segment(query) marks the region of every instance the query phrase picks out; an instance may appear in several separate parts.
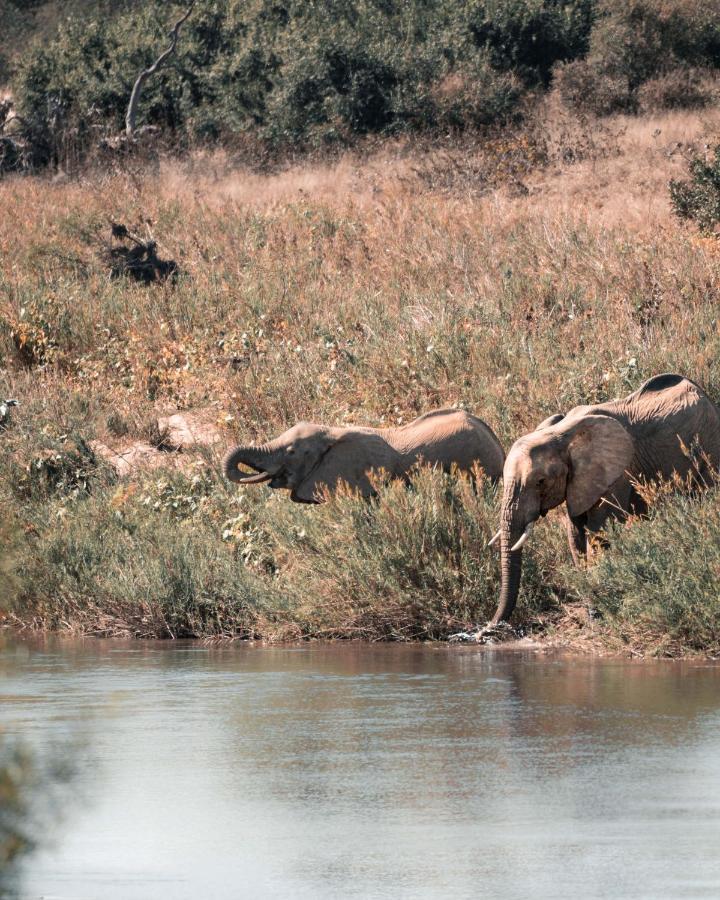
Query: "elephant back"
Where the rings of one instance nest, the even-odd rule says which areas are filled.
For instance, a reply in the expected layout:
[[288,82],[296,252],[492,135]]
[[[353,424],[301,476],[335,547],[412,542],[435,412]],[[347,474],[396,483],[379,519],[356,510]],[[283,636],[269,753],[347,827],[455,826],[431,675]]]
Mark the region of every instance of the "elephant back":
[[448,471],[455,466],[460,470],[470,472],[476,464],[481,466],[492,480],[501,478],[505,455],[502,446],[492,430],[484,421],[462,410],[449,409],[427,413],[393,432],[390,439],[404,456],[409,467],[419,461],[432,465],[437,465]]
[[624,401],[623,407],[636,438],[663,477],[669,477],[674,471],[684,476],[692,465],[691,457],[698,461],[705,456],[714,469],[720,467],[720,410],[700,387],[691,380],[677,374],[667,373],[650,379]]

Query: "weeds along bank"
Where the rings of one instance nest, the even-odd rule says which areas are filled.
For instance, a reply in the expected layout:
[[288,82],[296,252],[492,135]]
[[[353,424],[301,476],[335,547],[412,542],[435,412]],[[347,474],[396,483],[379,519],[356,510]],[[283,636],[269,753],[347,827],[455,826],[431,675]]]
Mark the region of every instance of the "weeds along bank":
[[[4,608],[7,621],[109,634],[291,637],[304,635],[385,638],[440,637],[488,618],[498,597],[498,561],[484,543],[497,528],[497,497],[439,474],[424,474],[411,491],[391,485],[374,506],[343,496],[320,508],[296,506],[262,488],[235,489],[220,478],[221,455],[238,437],[263,439],[300,419],[375,424],[405,422],[430,409],[458,403],[485,418],[506,446],[552,412],[625,394],[653,374],[671,369],[689,374],[719,400],[717,299],[720,256],[716,243],[671,215],[666,184],[687,171],[676,136],[700,146],[716,133],[713,116],[678,113],[651,120],[615,120],[571,140],[589,148],[566,163],[560,145],[545,165],[491,180],[496,151],[481,148],[413,156],[396,145],[363,162],[349,157],[332,169],[297,169],[266,179],[203,164],[120,173],[64,182],[27,178],[1,182],[0,396],[20,399],[0,431]],[[612,533],[609,549],[589,573],[571,571],[561,521],[549,515],[527,549],[519,621],[607,643],[658,652],[714,652],[719,645],[720,615],[713,586],[720,552],[717,494],[698,500],[670,499],[648,520]],[[202,411],[224,437],[204,452],[166,453],[167,465],[119,479],[95,448],[95,440],[115,448],[140,439],[158,444],[157,416],[176,410]],[[112,221],[127,223],[181,264],[176,286],[110,279],[98,251]]]

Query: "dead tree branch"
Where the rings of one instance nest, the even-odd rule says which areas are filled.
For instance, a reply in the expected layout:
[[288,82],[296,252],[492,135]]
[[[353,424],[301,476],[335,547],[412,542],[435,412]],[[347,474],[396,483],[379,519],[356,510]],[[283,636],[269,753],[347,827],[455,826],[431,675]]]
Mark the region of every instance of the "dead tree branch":
[[195,5],[195,0],[193,0],[183,16],[175,24],[169,33],[171,44],[157,59],[151,66],[140,73],[135,82],[126,113],[126,136],[129,141],[133,139],[135,130],[137,110],[143,86],[148,77],[154,74],[176,50],[178,37],[180,28],[190,15]]

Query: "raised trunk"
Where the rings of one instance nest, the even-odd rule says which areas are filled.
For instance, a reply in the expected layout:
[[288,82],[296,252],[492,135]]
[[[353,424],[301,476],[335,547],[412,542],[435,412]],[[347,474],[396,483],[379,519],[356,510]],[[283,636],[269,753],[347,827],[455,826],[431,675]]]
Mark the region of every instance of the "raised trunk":
[[[245,484],[259,483],[270,480],[272,473],[266,471],[269,454],[265,447],[258,447],[238,446],[227,453],[223,465],[223,470],[226,477],[234,483]],[[244,465],[258,470],[256,474],[243,473],[239,470],[238,465]]]
[[[511,551],[511,547],[519,540],[524,530],[526,523],[520,520],[516,507],[512,502],[505,501],[503,505],[501,517],[501,586],[499,603],[495,615],[491,621],[493,625],[509,619],[515,607],[520,585],[522,565],[522,550]],[[510,487],[510,496],[514,493]]]

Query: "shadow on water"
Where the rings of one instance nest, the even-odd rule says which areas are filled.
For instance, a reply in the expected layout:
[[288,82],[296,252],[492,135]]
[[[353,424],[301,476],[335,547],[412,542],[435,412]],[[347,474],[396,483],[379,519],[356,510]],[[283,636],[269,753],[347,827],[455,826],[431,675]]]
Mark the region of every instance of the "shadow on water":
[[198,897],[526,897],[687,897],[720,896],[720,667],[705,663],[647,662],[540,655],[535,652],[415,645],[314,644],[286,647],[50,639],[0,644],[0,726],[41,748],[63,736],[83,732],[88,749],[78,780],[84,802],[25,867],[22,898],[52,895],[82,898]]

